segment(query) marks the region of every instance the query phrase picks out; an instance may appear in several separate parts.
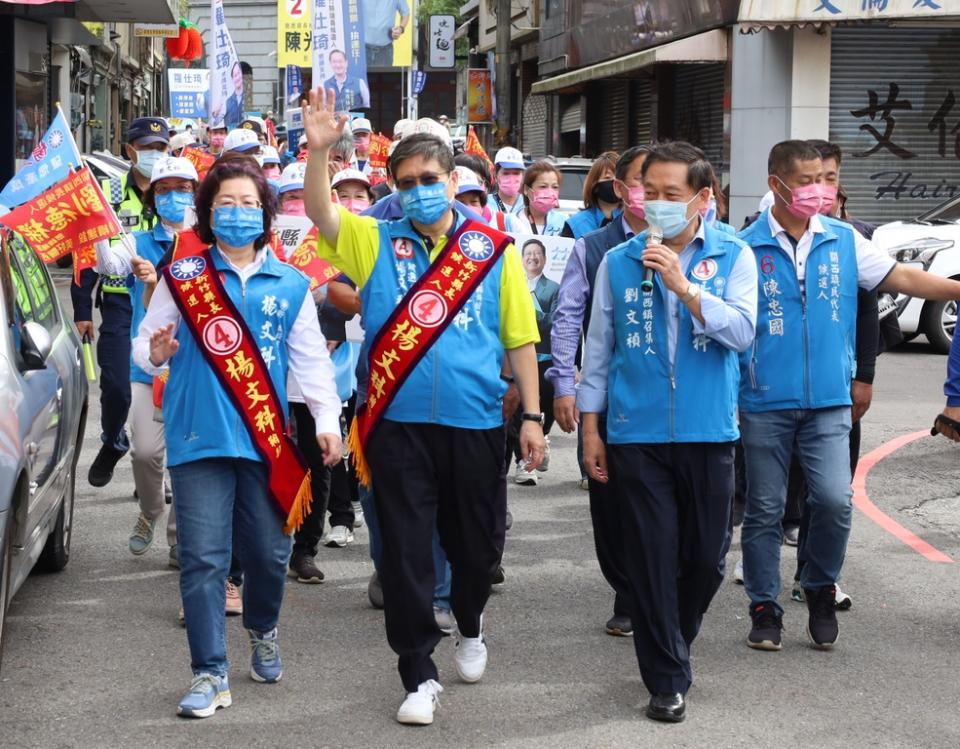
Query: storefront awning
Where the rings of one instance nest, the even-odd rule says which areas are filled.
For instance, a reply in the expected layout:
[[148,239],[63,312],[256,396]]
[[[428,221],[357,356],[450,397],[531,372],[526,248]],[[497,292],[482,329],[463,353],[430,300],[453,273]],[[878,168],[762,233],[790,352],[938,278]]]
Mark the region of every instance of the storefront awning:
[[77,46],[79,50],[86,46],[92,47],[101,46],[104,42],[94,35],[80,22],[71,18],[53,18],[48,21],[48,38],[51,43],[66,46]]
[[919,21],[938,22],[960,18],[957,3],[949,0],[884,0],[880,2],[865,2],[861,0],[819,0],[815,2],[798,3],[794,0],[742,0],[738,20],[743,32],[782,27],[812,25],[817,26],[851,22],[873,21],[886,22]]
[[727,31],[723,29],[716,29],[683,39],[562,74],[536,82],[531,89],[531,94],[541,94],[564,90],[590,81],[621,77],[632,72],[657,63],[690,63],[727,62]]
[[177,23],[178,15],[171,0],[77,0],[75,18],[82,21],[154,23],[163,23],[170,24]]

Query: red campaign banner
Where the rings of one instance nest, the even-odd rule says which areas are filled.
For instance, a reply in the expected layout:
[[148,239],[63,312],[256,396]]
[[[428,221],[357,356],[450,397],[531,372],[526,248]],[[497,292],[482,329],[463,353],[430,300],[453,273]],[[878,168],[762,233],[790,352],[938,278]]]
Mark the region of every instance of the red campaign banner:
[[120,233],[121,226],[87,167],[74,172],[68,177],[26,203],[0,218],[0,222],[21,236],[45,264],[92,246],[95,242],[108,239]]
[[379,133],[375,133],[371,138],[371,141],[368,154],[368,163],[371,169],[370,180],[372,185],[376,185],[386,181],[386,171],[389,155],[389,150],[392,143],[391,139]]
[[90,268],[95,268],[97,264],[97,259],[96,250],[94,245],[89,245],[75,252],[73,256],[74,282],[77,286],[80,286],[80,275],[83,270]]
[[469,126],[467,138],[464,147],[465,152],[480,156],[486,162],[488,169],[490,182],[494,183],[494,165],[479,140],[473,126]]
[[205,177],[210,168],[216,163],[216,156],[193,146],[187,146],[181,151],[181,156],[188,159],[195,167],[201,180]]
[[307,234],[305,239],[288,258],[287,262],[300,270],[310,278],[310,287],[311,291],[325,284],[340,274],[340,271],[325,260],[319,257],[317,250],[317,228],[313,227]]

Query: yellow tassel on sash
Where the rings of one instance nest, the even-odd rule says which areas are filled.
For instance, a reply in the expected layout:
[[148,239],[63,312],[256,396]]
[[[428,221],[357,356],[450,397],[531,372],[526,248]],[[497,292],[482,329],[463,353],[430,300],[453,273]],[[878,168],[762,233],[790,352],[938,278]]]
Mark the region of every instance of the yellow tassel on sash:
[[355,473],[359,483],[369,490],[371,484],[370,468],[362,449],[359,433],[358,420],[353,418],[348,434],[348,446]]
[[311,478],[311,471],[308,470],[303,480],[295,498],[283,529],[284,534],[290,535],[300,529],[302,524],[311,511],[313,500]]

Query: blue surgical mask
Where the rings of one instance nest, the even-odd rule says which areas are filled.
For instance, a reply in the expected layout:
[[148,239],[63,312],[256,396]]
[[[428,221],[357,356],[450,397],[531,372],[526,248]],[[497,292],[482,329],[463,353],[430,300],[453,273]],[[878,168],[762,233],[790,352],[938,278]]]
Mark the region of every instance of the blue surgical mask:
[[662,236],[667,239],[673,238],[683,232],[689,224],[699,214],[695,213],[693,217],[688,218],[686,214],[687,208],[698,196],[694,196],[690,201],[649,200],[645,201],[646,221],[650,227],[659,227],[662,232]]
[[405,215],[412,220],[422,225],[431,225],[439,221],[450,207],[450,200],[447,195],[447,185],[441,181],[431,185],[420,185],[398,192]]
[[264,233],[263,216],[262,208],[251,208],[240,206],[214,208],[212,232],[218,240],[231,247],[238,248],[245,247],[253,242]]
[[135,167],[143,176],[149,178],[152,176],[153,168],[158,161],[167,155],[159,150],[144,150],[142,151],[137,151]]
[[193,193],[189,193],[173,191],[155,197],[155,201],[156,211],[160,218],[169,223],[174,224],[183,224],[187,207],[193,206],[194,200]]

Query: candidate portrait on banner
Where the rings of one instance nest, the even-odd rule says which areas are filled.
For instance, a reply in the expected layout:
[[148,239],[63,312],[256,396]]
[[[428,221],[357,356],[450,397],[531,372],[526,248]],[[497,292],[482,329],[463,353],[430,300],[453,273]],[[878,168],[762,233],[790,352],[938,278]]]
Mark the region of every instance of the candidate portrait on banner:
[[333,89],[336,93],[336,101],[335,106],[337,111],[345,112],[360,108],[366,108],[370,106],[370,96],[367,84],[365,80],[349,73],[349,62],[345,53],[335,48],[328,55],[329,65],[334,74],[324,81],[324,89]]
[[411,14],[408,0],[359,0],[363,12],[364,36],[367,68],[403,66],[410,64],[410,51],[412,47],[412,39],[408,31]]

